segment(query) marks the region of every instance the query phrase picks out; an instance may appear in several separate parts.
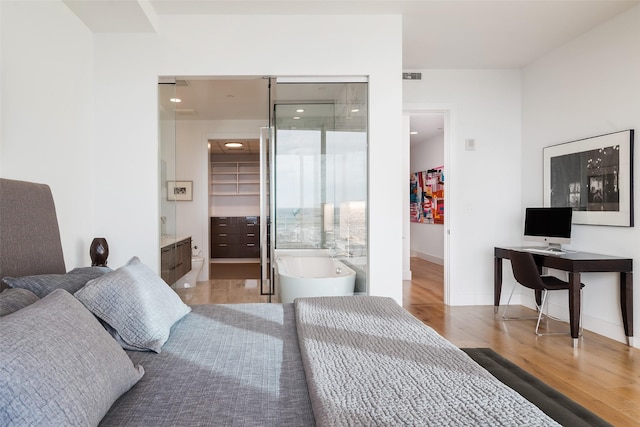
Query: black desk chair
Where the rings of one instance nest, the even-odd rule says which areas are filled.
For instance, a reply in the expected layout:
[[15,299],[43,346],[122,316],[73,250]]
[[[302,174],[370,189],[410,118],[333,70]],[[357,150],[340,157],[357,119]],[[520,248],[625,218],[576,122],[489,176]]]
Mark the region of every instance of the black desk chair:
[[[538,313],[536,327],[535,331],[536,335],[542,335],[563,334],[569,332],[555,332],[539,333],[539,326],[543,316],[549,318],[556,319],[543,312],[546,303],[548,312],[548,305],[547,296],[549,291],[564,290],[569,290],[569,283],[553,276],[541,275],[538,267],[531,253],[525,252],[512,251],[509,256],[511,263],[514,276],[517,282],[526,287],[542,293],[541,305],[537,307]],[[513,288],[503,314],[503,320],[510,320],[534,319],[537,317],[507,317],[507,311],[516,286],[515,283]],[[580,319],[580,331],[582,331],[582,319]],[[581,282],[581,293],[584,286]]]

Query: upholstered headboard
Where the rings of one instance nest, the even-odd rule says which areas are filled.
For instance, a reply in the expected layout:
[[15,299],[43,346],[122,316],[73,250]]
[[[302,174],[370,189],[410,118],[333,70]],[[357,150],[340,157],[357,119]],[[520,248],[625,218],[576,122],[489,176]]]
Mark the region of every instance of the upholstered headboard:
[[48,185],[5,179],[0,178],[0,278],[9,276],[16,277],[28,275],[52,273],[65,273],[65,267],[55,207],[51,191]]

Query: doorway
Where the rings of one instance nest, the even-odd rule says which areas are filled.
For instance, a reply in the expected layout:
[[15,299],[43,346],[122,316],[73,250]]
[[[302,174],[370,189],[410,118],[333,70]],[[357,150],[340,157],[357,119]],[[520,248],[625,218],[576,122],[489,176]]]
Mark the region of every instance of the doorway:
[[[414,292],[421,292],[433,299],[432,303],[443,303],[445,299],[445,276],[442,271],[446,261],[447,233],[447,190],[446,179],[449,171],[445,168],[447,112],[443,111],[408,112],[409,130],[409,166],[410,174],[409,243],[409,261],[412,273],[416,271],[425,276],[424,271],[428,272],[428,286],[421,286],[425,289],[413,289],[413,282],[420,288],[420,281],[413,281],[411,287],[405,286],[403,300],[408,301]],[[439,275],[431,273],[440,271]]]
[[226,138],[228,139],[209,139],[207,143],[209,162],[209,213],[210,217],[209,230],[210,260],[209,279],[218,291],[226,290],[232,301],[254,301],[255,290],[261,277],[260,268],[260,169],[259,165],[260,147],[259,139]]
[[[336,81],[315,82],[298,79],[278,81],[260,77],[176,77],[175,98],[182,100],[175,109],[176,177],[193,181],[193,201],[176,206],[176,234],[192,235],[194,247],[209,261],[198,278],[198,287],[175,290],[190,303],[278,302],[278,293],[271,265],[276,250],[308,249],[321,252],[325,256],[343,256],[359,269],[358,286],[366,293],[367,253],[366,170],[357,172],[358,164],[354,160],[352,139],[356,133],[360,138],[360,164],[366,166],[367,146],[366,127],[368,114],[365,96],[348,83]],[[272,129],[271,150],[260,146],[261,128]],[[270,197],[266,213],[261,210],[260,190],[263,186]],[[267,154],[268,177],[261,176],[260,154]],[[266,242],[259,241],[263,227],[269,228]],[[317,173],[322,184],[312,183],[309,178]],[[318,143],[310,143],[308,136],[319,135]]]

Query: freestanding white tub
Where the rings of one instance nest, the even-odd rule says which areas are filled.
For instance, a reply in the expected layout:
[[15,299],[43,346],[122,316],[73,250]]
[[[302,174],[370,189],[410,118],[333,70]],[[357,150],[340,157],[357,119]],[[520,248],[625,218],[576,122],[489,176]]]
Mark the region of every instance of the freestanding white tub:
[[275,270],[282,303],[291,303],[295,298],[304,297],[353,295],[356,275],[355,271],[336,259],[328,257],[310,256],[284,256],[276,258]]

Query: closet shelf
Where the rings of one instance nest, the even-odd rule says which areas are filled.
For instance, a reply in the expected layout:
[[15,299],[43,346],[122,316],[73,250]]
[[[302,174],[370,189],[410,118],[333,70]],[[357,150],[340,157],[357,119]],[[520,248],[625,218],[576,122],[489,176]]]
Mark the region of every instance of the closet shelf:
[[210,173],[209,194],[212,196],[250,196],[259,195],[260,189],[260,171],[259,162],[255,161],[233,162],[216,162],[214,161],[210,163]]

